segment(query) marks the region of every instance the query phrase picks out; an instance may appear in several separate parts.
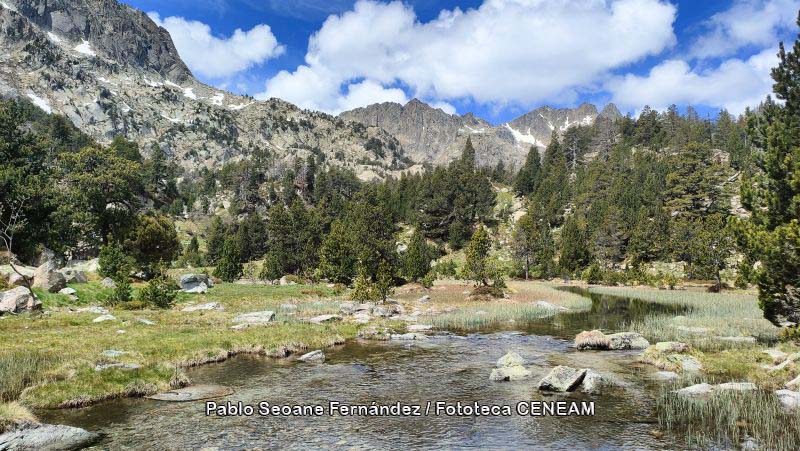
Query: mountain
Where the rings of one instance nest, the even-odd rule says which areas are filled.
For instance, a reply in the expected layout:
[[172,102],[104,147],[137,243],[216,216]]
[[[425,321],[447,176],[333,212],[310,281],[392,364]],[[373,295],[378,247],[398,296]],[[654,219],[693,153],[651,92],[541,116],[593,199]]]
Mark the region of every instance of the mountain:
[[544,148],[549,144],[553,131],[562,132],[572,125],[591,125],[600,117],[613,120],[621,116],[614,104],[609,104],[599,113],[594,105],[583,104],[573,109],[558,109],[544,106],[527,113],[507,123],[495,126],[469,113],[461,116],[450,114],[414,99],[404,105],[386,102],[344,112],[338,117],[373,127],[380,127],[396,137],[414,161],[435,164],[445,164],[460,155],[466,141],[470,137],[476,150],[478,162],[483,165],[494,165],[500,160],[520,167],[532,144]]
[[219,167],[226,162],[239,160],[258,150],[265,150],[272,158],[272,167],[277,173],[296,159],[315,154],[332,164],[353,168],[363,178],[382,177],[410,165],[398,140],[382,129],[349,123],[330,115],[303,110],[289,103],[276,99],[257,101],[250,97],[236,95],[205,85],[197,80],[180,58],[167,31],[156,24],[142,12],[113,0],[0,0],[0,96],[27,98],[45,111],[63,114],[82,130],[101,143],[107,143],[120,134],[139,143],[145,155],[155,142],[191,174],[201,167]]

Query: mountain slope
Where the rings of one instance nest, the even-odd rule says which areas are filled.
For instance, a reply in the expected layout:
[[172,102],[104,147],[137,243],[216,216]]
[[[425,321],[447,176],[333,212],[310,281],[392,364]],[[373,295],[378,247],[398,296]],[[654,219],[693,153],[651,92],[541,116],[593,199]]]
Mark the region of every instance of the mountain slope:
[[266,150],[272,158],[271,169],[277,172],[297,159],[314,153],[332,164],[354,168],[363,178],[382,177],[410,164],[397,140],[379,128],[350,124],[327,114],[306,111],[280,100],[257,101],[209,87],[196,80],[178,55],[167,31],[159,27],[143,13],[113,0],[1,0],[0,5],[0,96],[26,97],[46,111],[64,114],[78,127],[100,142],[108,142],[119,133],[138,142],[144,153],[156,142],[191,174],[203,166],[218,167],[228,161],[244,158],[257,149]]
[[609,104],[600,114],[594,105],[584,104],[574,109],[557,109],[549,107],[541,107],[500,126],[494,126],[472,114],[452,115],[431,107],[415,98],[404,105],[389,103],[375,104],[341,113],[339,117],[369,126],[380,127],[396,137],[413,160],[436,165],[450,162],[459,155],[468,137],[472,140],[479,164],[490,166],[502,161],[520,167],[532,144],[544,149],[549,144],[553,131],[562,132],[572,125],[591,125],[599,116],[612,120],[621,116],[614,104]]

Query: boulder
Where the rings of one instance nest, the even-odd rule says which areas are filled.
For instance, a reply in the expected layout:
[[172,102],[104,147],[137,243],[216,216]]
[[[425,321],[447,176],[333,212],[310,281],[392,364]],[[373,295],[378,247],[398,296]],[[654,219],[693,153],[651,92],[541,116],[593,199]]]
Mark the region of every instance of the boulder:
[[320,350],[316,350],[305,354],[301,356],[298,360],[305,362],[309,362],[320,363],[324,362],[325,358],[325,354]]
[[71,260],[66,263],[66,267],[72,269],[84,272],[88,272],[95,273],[99,270],[99,258],[96,258],[88,260]]
[[368,323],[372,320],[372,316],[366,313],[360,312],[361,313],[356,313],[352,316],[353,320],[360,324],[364,324]]
[[51,293],[56,293],[60,290],[66,287],[66,278],[58,270],[57,266],[52,261],[48,261],[37,268],[34,275],[33,287],[47,291]]
[[340,312],[343,314],[347,315],[351,315],[356,312],[355,311],[355,304],[351,302],[344,302],[340,304]]
[[93,320],[93,323],[100,323],[108,321],[115,321],[116,319],[117,318],[112,315],[108,314],[105,314],[98,317]]
[[608,380],[599,373],[591,369],[587,369],[581,384],[581,389],[583,392],[593,394],[600,393],[604,386],[608,385]]
[[521,366],[526,363],[524,359],[518,354],[514,352],[509,352],[497,360],[496,366],[499,368],[506,367]]
[[183,308],[182,311],[185,312],[208,311],[213,310],[220,311],[224,311],[224,307],[218,302],[210,302],[208,303],[188,306]]
[[[8,275],[8,285],[13,287],[17,286],[22,287],[26,287],[26,282],[24,277],[16,272],[12,272],[12,273]],[[32,281],[33,274],[24,276],[28,277]]]
[[233,320],[233,322],[243,324],[243,323],[252,324],[264,324],[272,322],[275,316],[275,311],[261,311],[259,312],[254,312],[241,314],[236,316]]
[[649,343],[641,334],[633,332],[622,332],[607,336],[609,349],[614,350],[644,349],[648,347]]
[[66,283],[70,284],[73,283],[87,283],[88,279],[86,275],[83,271],[72,268],[63,268],[58,271],[65,277]]
[[79,428],[61,425],[53,425],[24,422],[10,432],[0,435],[0,450],[29,450],[54,451],[80,449],[90,446],[100,439],[100,435]]
[[358,313],[359,312],[363,313],[372,314],[373,311],[376,306],[373,304],[367,303],[363,303],[354,306],[354,312]]
[[116,288],[116,284],[112,278],[106,277],[101,281],[101,285],[105,288],[112,289]]
[[394,309],[389,308],[380,306],[376,306],[373,310],[372,314],[377,317],[390,317],[395,313]]
[[679,365],[679,369],[685,372],[699,372],[702,368],[701,364],[695,357],[686,355],[680,355],[679,354],[667,356],[672,359]]
[[557,366],[550,371],[538,384],[539,390],[561,392],[573,391],[583,380],[588,369],[577,369],[565,366]]
[[788,411],[793,411],[800,407],[800,392],[784,389],[774,391],[784,409]]
[[181,291],[189,293],[205,293],[209,288],[213,286],[213,283],[207,275],[203,274],[185,274],[180,277],[179,284]]
[[772,359],[772,363],[775,365],[782,363],[788,357],[787,353],[777,349],[769,349],[761,351]]
[[747,382],[730,382],[726,383],[722,383],[714,386],[714,392],[727,391],[752,391],[757,389],[757,386],[755,384]]
[[75,296],[77,292],[75,289],[68,287],[66,288],[60,289],[58,293],[64,295],[71,296]]
[[709,396],[713,392],[714,388],[713,386],[707,383],[700,383],[687,387],[672,391],[680,396],[692,398],[700,398]]
[[295,283],[294,281],[289,279],[287,276],[284,276],[279,279],[279,284],[283,286],[284,285],[296,285],[296,281]]
[[17,287],[0,293],[0,316],[4,313],[9,313],[16,314],[28,311],[34,311],[41,310],[43,304],[36,297],[32,296],[29,290],[24,287]]
[[575,347],[580,350],[593,349],[608,349],[609,343],[607,336],[599,330],[593,330],[591,331],[583,331],[576,336],[574,340]]
[[339,321],[343,318],[340,315],[326,314],[324,315],[320,315],[307,319],[307,321],[312,323],[319,324],[331,322]]
[[514,365],[510,366],[505,366],[493,369],[490,375],[490,380],[495,381],[510,381],[523,380],[528,378],[532,375],[531,371],[520,365]]
[[652,375],[652,378],[659,381],[672,381],[678,379],[678,374],[674,372],[670,371],[658,371]]

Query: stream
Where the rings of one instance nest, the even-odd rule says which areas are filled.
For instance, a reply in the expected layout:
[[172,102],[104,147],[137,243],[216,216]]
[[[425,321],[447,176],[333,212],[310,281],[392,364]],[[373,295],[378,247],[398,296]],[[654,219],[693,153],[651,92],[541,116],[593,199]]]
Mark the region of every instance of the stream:
[[[595,415],[566,417],[513,415],[503,416],[349,416],[324,416],[205,416],[204,402],[172,403],[141,399],[119,399],[83,409],[40,412],[40,418],[47,422],[73,425],[106,435],[94,449],[419,449],[519,449],[525,447],[560,450],[589,449],[676,449],[675,437],[655,438],[649,432],[657,427],[653,412],[658,386],[646,376],[654,369],[633,363],[639,351],[578,352],[570,346],[576,333],[586,329],[599,328],[615,331],[643,314],[681,314],[680,310],[637,300],[588,293],[584,290],[579,292],[593,300],[590,311],[565,313],[526,324],[515,323],[506,328],[467,333],[456,331],[421,341],[355,341],[327,351],[324,364],[305,364],[293,358],[279,360],[250,356],[243,356],[188,371],[193,383],[228,385],[236,393],[216,402],[239,402],[257,407],[262,400],[274,405],[315,404],[327,406],[330,400],[346,404],[390,404],[425,405],[432,402],[513,406],[522,401],[595,401]],[[534,389],[539,379],[558,364],[591,368],[613,379],[619,386],[595,396],[578,393],[546,395]],[[534,377],[514,382],[491,382],[488,377],[498,358],[511,350],[524,357]]]

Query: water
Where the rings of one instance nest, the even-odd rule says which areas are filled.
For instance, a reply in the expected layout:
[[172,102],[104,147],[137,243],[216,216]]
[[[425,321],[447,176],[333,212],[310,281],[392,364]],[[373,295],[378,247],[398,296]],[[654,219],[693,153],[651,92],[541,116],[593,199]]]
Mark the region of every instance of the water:
[[[42,417],[47,421],[68,424],[107,434],[99,449],[197,449],[207,447],[225,449],[306,449],[317,448],[350,449],[518,449],[525,446],[540,449],[674,449],[675,443],[654,438],[649,432],[655,428],[653,388],[644,381],[640,369],[631,363],[637,354],[624,352],[577,352],[569,346],[577,331],[597,327],[612,329],[655,307],[650,303],[643,309],[635,301],[594,295],[592,312],[572,313],[530,324],[514,324],[519,332],[496,331],[436,337],[424,342],[354,342],[326,352],[328,360],[322,365],[245,356],[190,371],[193,382],[232,386],[236,393],[223,400],[257,406],[261,400],[276,404],[316,404],[327,406],[329,401],[356,404],[392,404],[400,402],[425,406],[428,401],[435,402],[514,406],[521,401],[542,400],[595,401],[595,417],[549,417],[511,416],[449,417],[441,414],[418,417],[323,416],[319,417],[221,417],[204,415],[204,403],[169,403],[140,399],[122,399],[83,409],[45,412]],[[556,364],[591,367],[615,379],[622,386],[595,397],[578,393],[542,396],[535,388],[536,382]],[[497,383],[487,378],[497,359],[509,351],[516,351],[528,361],[534,377],[526,381]]]

